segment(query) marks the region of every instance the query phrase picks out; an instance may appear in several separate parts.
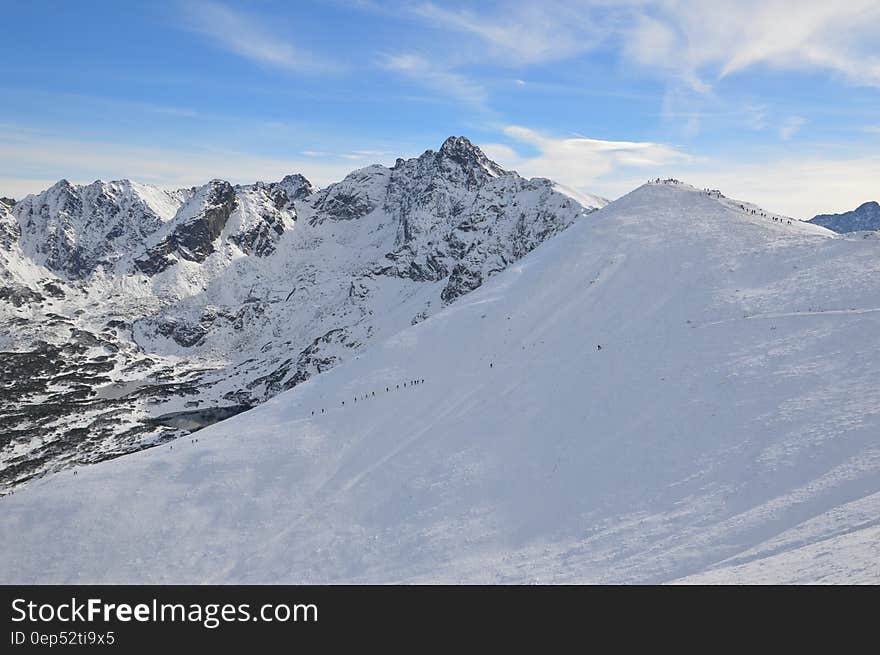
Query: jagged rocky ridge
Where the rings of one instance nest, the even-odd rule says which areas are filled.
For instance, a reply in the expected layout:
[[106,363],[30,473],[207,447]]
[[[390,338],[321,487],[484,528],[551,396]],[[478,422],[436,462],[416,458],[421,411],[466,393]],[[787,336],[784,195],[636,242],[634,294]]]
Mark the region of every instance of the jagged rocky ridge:
[[874,200],[862,204],[853,211],[837,214],[816,215],[810,222],[825,227],[839,233],[846,233],[860,231],[873,231],[880,230],[880,204]]
[[359,169],[337,183],[317,191],[302,175],[290,175],[278,182],[236,186],[218,179],[200,187],[167,191],[125,180],[78,186],[63,180],[40,194],[0,204],[0,341],[0,419],[0,483],[4,490],[38,475],[75,463],[98,461],[158,444],[261,402],[359,353],[369,344],[433,314],[604,203],[599,197],[584,207],[547,179],[526,179],[493,163],[465,138],[454,137],[417,158]]

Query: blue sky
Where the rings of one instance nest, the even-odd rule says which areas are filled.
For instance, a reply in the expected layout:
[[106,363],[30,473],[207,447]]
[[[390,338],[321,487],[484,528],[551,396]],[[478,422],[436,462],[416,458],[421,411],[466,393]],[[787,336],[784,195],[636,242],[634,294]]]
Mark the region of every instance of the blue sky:
[[109,1],[65,2],[34,0],[4,4],[4,35],[0,47],[0,194],[18,197],[44,188],[63,176],[77,182],[126,177],[171,187],[202,183],[215,176],[242,183],[301,171],[319,185],[335,181],[356,167],[416,155],[452,134],[466,134],[502,165],[527,175],[551,177],[571,187],[613,198],[654,176],[673,176],[800,217],[847,209],[880,196],[880,7],[878,0],[855,0],[844,3],[781,0],[714,2],[708,0],[523,2],[388,2],[377,0],[319,2]]

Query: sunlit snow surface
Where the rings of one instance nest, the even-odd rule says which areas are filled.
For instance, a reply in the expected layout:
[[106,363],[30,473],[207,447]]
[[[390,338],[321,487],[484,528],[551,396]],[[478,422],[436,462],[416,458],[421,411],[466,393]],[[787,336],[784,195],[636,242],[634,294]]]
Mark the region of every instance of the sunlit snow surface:
[[647,185],[584,219],[437,315],[257,408],[173,444],[41,479],[0,501],[0,582],[280,583],[285,582],[880,582],[880,241],[838,237],[809,224],[771,220],[684,185]]

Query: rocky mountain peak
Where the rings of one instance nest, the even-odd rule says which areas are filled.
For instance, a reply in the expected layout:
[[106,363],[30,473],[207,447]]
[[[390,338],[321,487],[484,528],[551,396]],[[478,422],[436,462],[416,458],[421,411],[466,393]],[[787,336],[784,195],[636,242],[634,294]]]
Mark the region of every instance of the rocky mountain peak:
[[285,176],[277,185],[285,191],[289,200],[300,200],[314,193],[315,189],[311,182],[301,174],[291,174]]
[[445,140],[437,154],[439,158],[452,161],[464,168],[479,168],[494,176],[504,175],[506,171],[490,159],[476,146],[468,138],[461,136],[451,136]]
[[49,191],[56,190],[67,189],[73,186],[70,181],[65,178],[62,178],[48,189]]

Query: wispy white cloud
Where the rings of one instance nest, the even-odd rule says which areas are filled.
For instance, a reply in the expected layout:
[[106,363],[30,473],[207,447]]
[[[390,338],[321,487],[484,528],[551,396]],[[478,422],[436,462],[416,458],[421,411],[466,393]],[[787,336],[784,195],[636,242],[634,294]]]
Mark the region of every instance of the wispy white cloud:
[[779,130],[779,133],[782,139],[787,140],[792,138],[801,128],[808,121],[804,118],[799,116],[792,116],[785,119],[785,120]]
[[768,110],[767,106],[763,104],[758,105],[747,105],[744,110],[746,124],[751,128],[755,130],[763,130],[767,128],[768,124],[767,114]]
[[691,92],[707,93],[712,87],[700,78],[698,63],[683,55],[682,35],[675,21],[662,20],[656,17],[636,10],[625,14],[616,24],[624,58],[646,68],[657,70]]
[[73,93],[54,89],[49,90],[15,87],[0,87],[0,92],[33,103],[40,103],[68,108],[73,107],[91,112],[103,111],[125,116],[154,114],[187,119],[237,120],[235,117],[200,111],[191,107],[170,105],[131,99],[81,93]]
[[831,3],[824,0],[742,0],[736,3],[695,0],[575,0],[564,3],[507,2],[480,12],[444,9],[430,3],[418,6],[416,13],[438,25],[481,38],[493,54],[503,55],[512,64],[541,63],[569,58],[603,44],[618,48],[626,61],[661,73],[700,92],[707,92],[717,79],[761,65],[784,70],[823,70],[838,73],[854,84],[880,85],[880,56],[875,45],[877,31],[880,26],[880,5],[874,0],[855,0],[845,3]]
[[702,87],[720,78],[760,66],[782,70],[827,71],[840,75],[851,83],[880,86],[880,54],[876,46],[876,35],[880,25],[880,5],[874,0],[856,0],[834,3],[823,0],[742,0],[736,3],[699,0],[660,0],[652,2],[632,2],[625,10],[631,18],[622,22],[619,32],[625,53],[631,60],[642,66],[666,71]]
[[402,74],[439,93],[444,97],[464,103],[469,106],[481,110],[486,110],[488,99],[488,93],[483,86],[460,73],[445,69],[421,56],[413,54],[399,54],[384,57],[380,64],[387,70]]
[[260,64],[294,72],[319,73],[339,70],[341,66],[337,63],[295,46],[291,34],[279,34],[267,25],[265,21],[211,0],[190,0],[183,5],[184,13],[183,27],[204,36],[219,47]]
[[631,175],[634,170],[654,171],[662,166],[693,160],[691,156],[671,146],[652,142],[608,141],[583,137],[554,137],[526,127],[511,125],[502,129],[505,134],[519,143],[534,148],[538,153],[532,156],[521,155],[513,148],[504,144],[486,144],[482,146],[488,155],[506,167],[514,168],[524,175],[548,177],[578,190],[595,193],[598,187],[607,188],[607,178],[611,175]]
[[584,52],[595,46],[599,39],[598,26],[590,20],[590,16],[579,3],[547,1],[541,3],[527,2],[505,2],[494,12],[478,12],[468,9],[443,7],[430,1],[413,6],[410,11],[435,26],[440,26],[476,37],[488,45],[492,55],[502,63],[513,64],[525,64],[559,60]]
[[447,8],[431,2],[415,5],[410,11],[432,25],[475,37],[486,46],[479,56],[514,65],[542,63],[567,59],[601,45],[617,49],[625,61],[655,71],[698,92],[707,92],[718,79],[760,66],[784,70],[826,71],[838,74],[851,83],[880,86],[880,54],[876,46],[880,20],[880,4],[875,0],[851,0],[847,2],[828,2],[824,0],[741,0],[737,2],[697,0],[578,0],[537,3],[511,0],[500,4],[483,5],[480,11]]
[[503,166],[516,169],[523,175],[548,177],[579,191],[614,198],[630,191],[652,177],[676,177],[699,187],[719,188],[729,196],[755,202],[769,209],[800,218],[809,218],[820,213],[845,211],[871,199],[870,194],[880,176],[880,156],[862,154],[844,158],[818,154],[766,156],[750,161],[733,160],[723,157],[694,157],[670,145],[648,142],[607,141],[580,137],[554,137],[520,126],[507,126],[502,131],[515,141],[538,151],[533,155],[523,155],[520,148],[498,143],[481,144],[486,154]]

